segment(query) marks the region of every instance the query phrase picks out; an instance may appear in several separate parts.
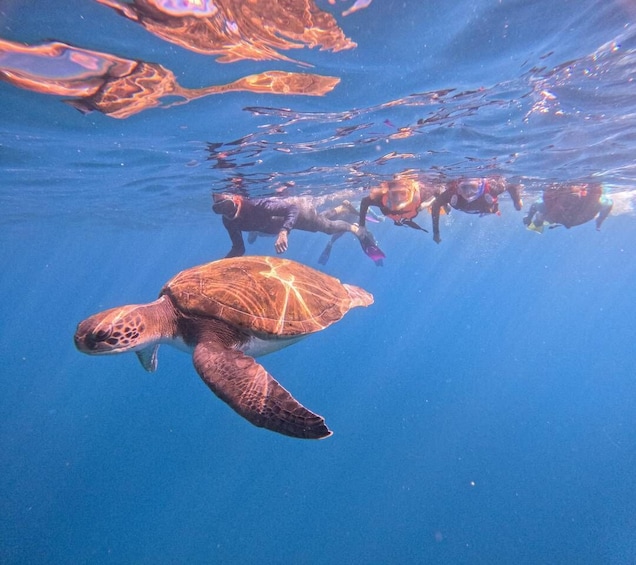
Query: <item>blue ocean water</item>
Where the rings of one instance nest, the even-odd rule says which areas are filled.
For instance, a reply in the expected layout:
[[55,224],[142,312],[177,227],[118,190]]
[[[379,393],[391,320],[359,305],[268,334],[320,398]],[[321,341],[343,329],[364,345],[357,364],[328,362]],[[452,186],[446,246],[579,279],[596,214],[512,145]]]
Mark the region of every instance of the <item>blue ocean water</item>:
[[[225,63],[167,42],[98,2],[7,0],[0,4],[0,39],[34,45],[54,40],[84,49],[161,64],[186,88],[200,88],[271,70],[314,73],[341,79],[332,92],[319,97],[244,91],[213,95],[168,108],[149,108],[121,120],[97,111],[84,115],[54,96],[0,82],[0,258],[3,276],[0,280],[0,563],[404,563],[627,564],[636,562],[634,333],[636,328],[634,193],[636,9],[631,1],[379,1],[344,17],[352,2],[316,2],[358,46],[343,50],[296,49],[283,52],[292,59]],[[251,426],[209,392],[182,351],[162,346],[157,373],[145,373],[133,355],[88,357],[75,350],[72,337],[78,322],[101,309],[153,300],[164,282],[180,270],[224,256],[231,245],[219,218],[210,211],[211,192],[238,186],[252,196],[276,194],[359,199],[369,187],[407,169],[448,177],[500,174],[524,185],[524,212],[502,197],[501,216],[474,217],[455,211],[441,219],[442,242],[436,246],[430,234],[382,223],[370,225],[388,258],[377,268],[348,235],[337,243],[325,268],[316,261],[329,236],[292,231],[287,256],[371,291],[376,301],[370,308],[353,310],[340,323],[259,361],[303,404],[323,415],[335,435],[320,442],[294,440]],[[615,206],[599,232],[592,223],[534,233],[525,229],[520,218],[548,183],[601,182]],[[247,252],[273,255],[273,240],[260,237]],[[430,218],[424,212],[417,221],[430,230]]]

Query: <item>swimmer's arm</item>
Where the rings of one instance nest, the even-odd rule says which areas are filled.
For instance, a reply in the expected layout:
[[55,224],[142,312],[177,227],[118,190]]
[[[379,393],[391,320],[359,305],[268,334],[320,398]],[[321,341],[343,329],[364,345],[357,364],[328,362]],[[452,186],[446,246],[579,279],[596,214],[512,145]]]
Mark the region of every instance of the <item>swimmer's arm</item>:
[[369,208],[369,206],[373,204],[372,198],[369,196],[365,196],[361,201],[360,205],[360,209],[359,220],[358,222],[360,227],[365,227],[366,219],[367,212]]
[[601,209],[599,214],[596,220],[596,229],[600,230],[601,225],[610,213],[613,206],[613,202],[609,199],[605,197],[601,199]]
[[454,192],[452,189],[448,189],[435,197],[431,207],[431,213],[433,225],[433,238],[436,243],[440,243],[441,241],[439,226],[439,220],[441,208],[448,205]]

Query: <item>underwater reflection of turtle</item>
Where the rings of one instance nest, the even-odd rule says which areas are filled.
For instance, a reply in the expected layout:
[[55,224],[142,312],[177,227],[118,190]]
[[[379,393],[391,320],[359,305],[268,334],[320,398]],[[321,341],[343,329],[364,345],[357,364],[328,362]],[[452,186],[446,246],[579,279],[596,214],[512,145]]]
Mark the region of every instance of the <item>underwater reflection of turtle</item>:
[[117,0],[96,0],[101,4],[112,8],[125,17],[137,23],[157,37],[198,53],[219,56],[218,62],[231,62],[248,59],[255,60],[275,60],[294,61],[278,50],[298,49],[306,46],[335,51],[352,48],[357,45],[345,36],[332,15],[318,8],[312,0],[288,0],[284,2],[273,2],[269,0],[179,0],[134,0],[130,3]]
[[581,184],[567,184],[551,187],[543,192],[543,197],[532,204],[528,213],[523,219],[523,223],[531,230],[541,233],[546,223],[552,228],[562,225],[568,229],[596,219],[596,229],[600,230],[601,225],[610,213],[613,206],[612,200],[603,194],[603,189],[601,183],[583,183]]
[[251,256],[217,261],[182,271],[165,284],[156,301],[146,304],[124,306],[107,310],[89,317],[78,325],[75,335],[75,344],[80,351],[92,355],[111,354],[135,351],[146,371],[156,371],[158,345],[165,343],[192,351],[195,369],[210,389],[237,412],[253,424],[289,436],[308,439],[318,439],[332,435],[322,417],[308,410],[295,399],[253,358],[290,345],[307,335],[321,330],[338,321],[353,307],[373,304],[373,296],[359,287],[342,283],[337,279],[299,263],[280,258]]
[[[121,58],[111,54],[88,50],[57,42],[31,46],[0,39],[0,79],[19,87],[41,93],[74,97],[63,101],[83,112],[98,111],[114,118],[126,118],[143,110],[159,106],[168,107],[210,95],[234,91],[244,91],[278,94],[323,95],[332,90],[339,82],[338,78],[312,74],[281,71],[269,71],[240,78],[230,83],[193,89],[180,86],[172,72],[159,64]],[[163,106],[163,101],[169,96],[183,99]]]

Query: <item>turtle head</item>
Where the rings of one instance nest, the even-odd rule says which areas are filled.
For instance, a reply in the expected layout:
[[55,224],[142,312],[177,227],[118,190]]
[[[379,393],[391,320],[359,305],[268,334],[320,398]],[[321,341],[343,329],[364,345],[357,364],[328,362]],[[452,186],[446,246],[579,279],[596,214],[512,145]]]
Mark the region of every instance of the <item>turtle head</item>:
[[144,349],[161,339],[161,333],[154,322],[153,317],[148,315],[148,310],[151,305],[131,305],[110,309],[94,315],[79,323],[74,338],[75,344],[78,350],[84,353],[92,355],[112,354]]

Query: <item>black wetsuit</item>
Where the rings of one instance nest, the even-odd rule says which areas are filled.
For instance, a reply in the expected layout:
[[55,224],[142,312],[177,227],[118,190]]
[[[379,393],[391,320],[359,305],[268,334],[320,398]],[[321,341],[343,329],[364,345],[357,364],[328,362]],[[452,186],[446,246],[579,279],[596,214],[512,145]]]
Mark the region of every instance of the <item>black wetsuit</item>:
[[[473,201],[469,201],[452,186],[436,196],[431,208],[431,213],[433,225],[433,237],[436,242],[440,242],[439,220],[441,208],[449,206],[460,211],[471,214],[478,214],[482,215],[498,213],[498,196],[507,191],[512,197],[514,206],[517,211],[521,210],[522,204],[520,195],[521,189],[520,185],[507,184],[497,186],[497,183],[487,185],[486,191]],[[453,203],[453,196],[457,196],[456,201]]]
[[242,256],[245,252],[245,247],[242,234],[244,230],[276,235],[283,229],[290,231],[294,229],[312,232],[321,232],[329,234],[340,232],[352,231],[352,224],[341,220],[330,220],[323,214],[318,214],[311,204],[297,203],[278,198],[264,198],[260,199],[243,199],[241,205],[238,216],[232,219],[223,216],[223,222],[232,242],[232,247],[226,257]]
[[[496,201],[496,195],[494,195],[495,199],[488,202],[483,194],[475,200],[470,202],[461,195],[456,193],[455,189],[448,189],[441,194],[437,195],[431,207],[431,212],[433,227],[433,234],[435,241],[440,240],[439,220],[441,208],[449,206],[466,213],[479,214],[488,214],[495,213],[496,209],[493,205]],[[457,195],[457,200],[453,205],[451,202],[453,195]]]

